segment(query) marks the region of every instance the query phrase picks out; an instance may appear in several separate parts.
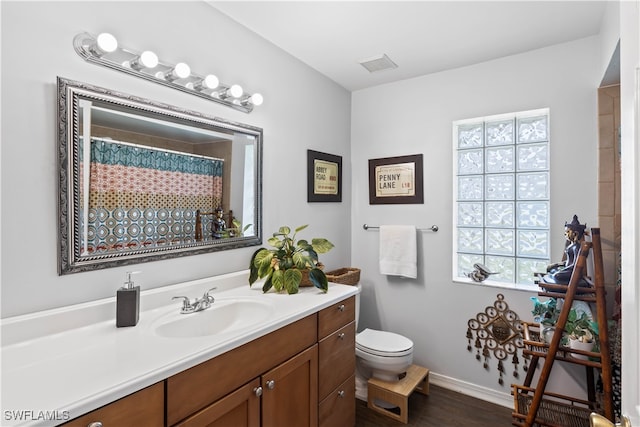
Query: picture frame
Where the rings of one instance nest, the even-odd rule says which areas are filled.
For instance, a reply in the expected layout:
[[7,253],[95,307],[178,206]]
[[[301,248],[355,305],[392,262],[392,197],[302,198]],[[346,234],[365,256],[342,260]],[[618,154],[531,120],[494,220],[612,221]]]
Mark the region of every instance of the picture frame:
[[423,154],[412,155],[372,159],[369,160],[369,204],[424,204],[423,187]]
[[308,171],[307,194],[307,202],[342,202],[342,157],[335,155],[311,150],[307,150],[307,167]]

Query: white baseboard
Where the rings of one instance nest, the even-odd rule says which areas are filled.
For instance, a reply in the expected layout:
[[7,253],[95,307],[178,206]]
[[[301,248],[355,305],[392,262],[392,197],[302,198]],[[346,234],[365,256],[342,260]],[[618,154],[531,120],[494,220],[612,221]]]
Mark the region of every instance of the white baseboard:
[[429,383],[441,387],[485,401],[509,408],[513,408],[513,398],[510,393],[499,392],[495,390],[439,374],[430,371]]

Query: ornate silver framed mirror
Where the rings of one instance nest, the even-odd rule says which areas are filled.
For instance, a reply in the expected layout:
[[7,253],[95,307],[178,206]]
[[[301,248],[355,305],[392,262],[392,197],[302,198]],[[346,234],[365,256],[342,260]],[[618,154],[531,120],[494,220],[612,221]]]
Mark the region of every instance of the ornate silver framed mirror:
[[57,77],[59,178],[59,274],[72,273],[262,244],[262,129],[213,117],[200,113],[79,82]]

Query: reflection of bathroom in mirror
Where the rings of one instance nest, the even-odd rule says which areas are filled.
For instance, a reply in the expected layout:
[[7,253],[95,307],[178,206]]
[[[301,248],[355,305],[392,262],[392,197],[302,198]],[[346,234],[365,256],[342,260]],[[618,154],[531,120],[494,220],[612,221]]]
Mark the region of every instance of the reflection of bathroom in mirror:
[[261,200],[260,190],[262,129],[225,121],[198,113],[77,82],[58,78],[60,178],[60,274],[261,244]]

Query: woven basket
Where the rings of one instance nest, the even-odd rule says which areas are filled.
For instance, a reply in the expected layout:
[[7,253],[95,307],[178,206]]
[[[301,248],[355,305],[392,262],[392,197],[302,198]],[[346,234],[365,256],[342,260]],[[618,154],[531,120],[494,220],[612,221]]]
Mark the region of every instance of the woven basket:
[[329,282],[330,282],[348,285],[355,285],[359,282],[360,278],[360,269],[350,267],[346,267],[325,273]]
[[[306,270],[300,270],[302,274],[301,283],[300,281],[299,287],[309,287],[314,286],[309,277],[309,269],[304,269]],[[316,267],[322,270],[325,266],[321,263],[319,261],[316,265]]]
[[[541,402],[537,413],[536,420],[540,421],[539,425],[545,426],[550,425],[556,426],[560,425],[564,427],[590,427],[589,416],[596,409],[589,408],[587,402],[552,393],[545,393]],[[530,406],[533,399],[533,389],[521,386],[513,385],[514,391],[514,400],[515,406],[514,421],[523,420],[528,415]]]

